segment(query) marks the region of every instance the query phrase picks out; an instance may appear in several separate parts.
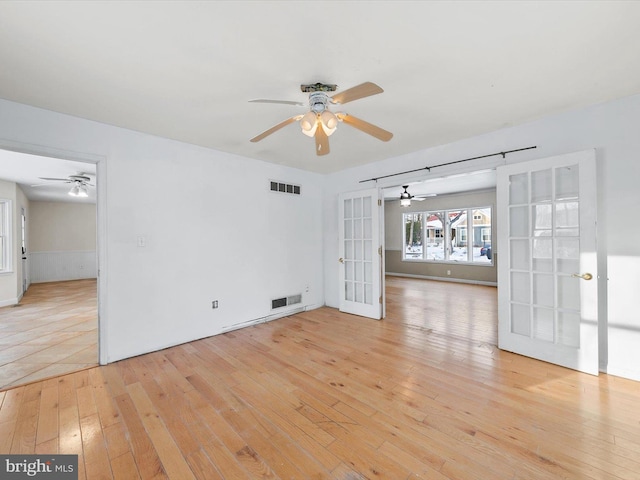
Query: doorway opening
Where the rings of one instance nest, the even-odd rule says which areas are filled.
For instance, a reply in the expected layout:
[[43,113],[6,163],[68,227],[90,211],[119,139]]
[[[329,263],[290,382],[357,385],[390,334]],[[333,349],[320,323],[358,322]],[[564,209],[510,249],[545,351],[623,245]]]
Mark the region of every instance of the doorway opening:
[[[385,199],[384,214],[385,264],[386,283],[385,298],[390,310],[403,312],[407,316],[401,321],[448,336],[494,346],[498,345],[497,334],[497,274],[498,256],[492,243],[497,231],[496,204],[496,170],[484,170],[424,180],[406,181],[401,185],[383,188],[383,195]],[[412,197],[409,205],[402,206],[401,197],[406,187]]]
[[0,197],[8,197],[12,205],[12,225],[16,259],[13,271],[2,276],[0,306],[0,390],[98,365],[98,297],[97,293],[98,261],[97,234],[97,163],[69,160],[0,149]]

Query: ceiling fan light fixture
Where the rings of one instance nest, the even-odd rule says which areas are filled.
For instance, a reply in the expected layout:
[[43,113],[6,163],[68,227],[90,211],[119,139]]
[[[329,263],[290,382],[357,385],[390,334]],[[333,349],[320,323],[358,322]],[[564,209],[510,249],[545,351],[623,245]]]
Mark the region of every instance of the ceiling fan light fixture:
[[322,127],[328,137],[335,132],[338,123],[338,119],[335,114],[326,109],[320,116],[320,120]]
[[413,196],[407,192],[408,185],[404,185],[406,186],[403,186],[404,190],[401,194],[400,197],[400,205],[403,207],[407,207],[411,205],[411,200]]
[[76,182],[73,186],[68,193],[70,196],[77,197],[81,197],[85,198],[88,197],[88,191],[87,186],[83,184],[80,182]]
[[[329,105],[344,104],[363,98],[382,93],[383,89],[371,82],[366,82],[329,97],[327,92],[334,92],[338,87],[333,84],[301,84],[301,90],[309,95],[309,109],[308,113],[292,116],[249,140],[254,143],[262,140],[273,133],[294,122],[300,122],[301,132],[310,137],[316,137],[316,155],[325,155],[329,153],[329,146],[328,137],[333,134],[337,127],[338,122],[343,122],[357,129],[382,141],[388,141],[393,137],[392,133],[358,118],[341,112],[335,114],[328,109]],[[279,103],[287,105],[303,105],[299,102],[287,100],[280,100],[258,99],[251,102],[274,103]]]
[[318,121],[318,117],[316,113],[310,111],[305,114],[300,121],[300,125],[303,133],[309,137],[313,137],[317,128]]

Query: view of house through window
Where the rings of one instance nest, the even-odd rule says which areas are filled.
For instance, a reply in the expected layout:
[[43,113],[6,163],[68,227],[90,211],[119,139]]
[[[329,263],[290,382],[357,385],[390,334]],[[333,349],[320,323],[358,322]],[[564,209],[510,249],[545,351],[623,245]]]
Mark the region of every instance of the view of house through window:
[[403,260],[410,260],[448,262],[447,261],[492,264],[491,235],[491,221],[492,211],[491,207],[481,207],[450,210],[407,213],[403,214],[404,237]]

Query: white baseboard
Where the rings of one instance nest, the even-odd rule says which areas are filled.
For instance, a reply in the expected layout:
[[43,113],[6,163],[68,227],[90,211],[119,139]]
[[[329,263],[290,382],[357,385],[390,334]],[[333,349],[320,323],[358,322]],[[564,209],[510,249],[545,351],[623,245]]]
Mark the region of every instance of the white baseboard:
[[389,272],[386,272],[385,275],[392,276],[412,278],[432,280],[439,281],[455,283],[471,284],[497,287],[498,286],[497,282],[492,282],[475,280],[444,277],[430,276],[410,274]]
[[21,298],[22,298],[22,294],[19,298],[17,297],[4,300],[1,300],[0,303],[0,307],[10,306],[18,304]]
[[224,327],[222,329],[222,333],[224,333],[254,325],[268,322],[299,313],[316,309],[321,307],[324,305],[317,304],[313,305],[302,306],[283,311],[259,318]]

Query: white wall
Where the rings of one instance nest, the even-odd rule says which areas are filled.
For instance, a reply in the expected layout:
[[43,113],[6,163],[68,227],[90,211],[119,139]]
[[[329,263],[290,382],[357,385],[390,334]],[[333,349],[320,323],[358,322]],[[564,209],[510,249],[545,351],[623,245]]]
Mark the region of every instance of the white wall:
[[[597,152],[598,196],[598,222],[600,355],[601,367],[612,374],[640,380],[640,286],[640,222],[629,220],[640,207],[640,189],[637,182],[640,177],[640,136],[637,131],[640,114],[640,95],[544,118],[521,126],[505,129],[446,145],[367,165],[328,176],[325,197],[324,229],[325,247],[325,281],[326,303],[330,306],[338,306],[338,256],[337,195],[342,192],[372,187],[371,183],[359,184],[360,180],[491,153],[537,145],[537,149],[508,155],[506,161],[512,163],[594,148]],[[420,178],[434,178],[448,173],[477,170],[503,163],[500,156],[436,169]],[[380,186],[399,185],[413,177],[403,176],[380,182]]]
[[31,205],[31,211],[27,221],[31,229],[28,239],[29,265],[30,277],[32,283],[90,278],[97,278],[96,231],[96,204],[34,201]]
[[11,204],[11,228],[12,232],[11,245],[11,270],[4,273],[0,273],[0,307],[4,306],[13,305],[19,302],[22,297],[23,289],[23,277],[25,274],[22,267],[21,252],[21,213],[23,207],[28,215],[29,202],[21,189],[16,183],[4,180],[0,180],[0,198],[10,200]]
[[33,201],[31,205],[31,211],[28,220],[30,227],[30,235],[28,240],[29,252],[74,251],[96,251],[96,205],[84,203]]
[[[270,299],[303,292],[303,306],[315,308],[324,302],[322,262],[322,176],[109,126],[14,103],[0,100],[0,146],[40,153],[47,152],[75,160],[86,158],[102,159],[98,167],[98,240],[104,261],[100,266],[101,358],[109,362],[218,333],[241,323],[261,319],[287,310],[272,311]],[[269,178],[302,185],[301,196],[273,193],[268,190]],[[211,309],[212,300],[219,300],[219,309]],[[144,237],[145,247],[138,246],[138,237]]]
[[[13,254],[11,259],[12,265],[12,270],[0,274],[0,307],[17,303],[18,297],[16,292],[17,276],[15,268],[17,259]],[[11,202],[10,212],[11,218],[11,224],[15,225],[16,190],[16,183],[0,180],[0,198]],[[15,251],[13,243],[11,249]],[[16,240],[12,239],[12,243]]]

